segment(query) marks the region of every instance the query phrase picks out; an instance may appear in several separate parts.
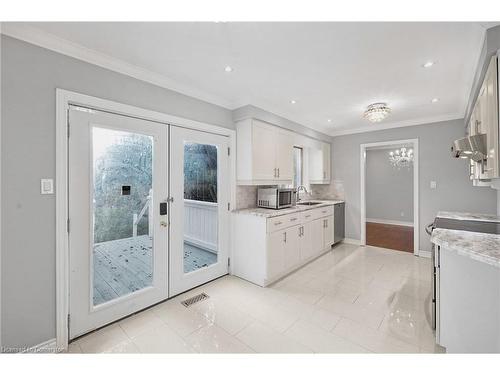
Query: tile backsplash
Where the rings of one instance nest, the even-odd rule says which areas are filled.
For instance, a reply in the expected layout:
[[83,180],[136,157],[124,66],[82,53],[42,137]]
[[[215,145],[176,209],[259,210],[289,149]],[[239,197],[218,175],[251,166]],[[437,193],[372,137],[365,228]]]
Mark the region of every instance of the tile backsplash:
[[344,200],[345,198],[343,182],[342,180],[334,180],[328,185],[311,185],[311,193],[312,191],[311,198],[314,199],[337,199]]
[[[309,189],[311,193],[309,197],[305,197],[301,192],[301,199],[344,199],[344,192],[343,181],[339,180],[333,180],[331,184],[327,185],[311,185]],[[238,185],[236,189],[236,209],[243,209],[256,207],[257,197],[257,190],[259,186],[248,186]]]
[[238,185],[236,188],[236,208],[239,209],[251,208],[256,207],[257,197],[257,192],[258,186],[246,186]]

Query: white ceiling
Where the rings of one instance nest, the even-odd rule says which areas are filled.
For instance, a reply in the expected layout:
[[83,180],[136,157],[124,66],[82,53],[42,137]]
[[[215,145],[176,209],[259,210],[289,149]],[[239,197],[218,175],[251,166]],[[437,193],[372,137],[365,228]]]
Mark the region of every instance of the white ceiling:
[[[130,64],[163,78],[162,83],[171,88],[232,109],[249,104],[256,106],[312,128],[332,135],[423,123],[463,117],[487,24],[477,23],[216,23],[93,23],[33,23],[29,25],[86,48]],[[362,113],[369,103],[385,101],[394,111],[387,120],[379,124],[372,124],[362,118]],[[421,66],[429,59],[437,63],[426,70]],[[234,70],[229,74],[223,70],[229,64]],[[438,97],[440,102],[432,104],[430,99]],[[290,104],[291,99],[297,100],[297,104]]]

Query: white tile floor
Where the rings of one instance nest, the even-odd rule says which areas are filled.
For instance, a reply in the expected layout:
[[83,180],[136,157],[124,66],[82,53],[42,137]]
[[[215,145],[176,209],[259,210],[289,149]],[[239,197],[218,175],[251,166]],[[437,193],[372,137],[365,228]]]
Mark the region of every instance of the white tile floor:
[[[117,352],[172,353],[208,353],[221,352],[238,353],[257,352],[261,353],[296,352],[338,353],[355,352],[397,353],[443,352],[442,348],[434,345],[434,337],[430,325],[430,260],[402,252],[371,247],[363,247],[343,244],[268,288],[262,288],[232,276],[226,276],[70,343],[69,353]],[[179,301],[201,292],[207,293],[210,298],[185,309]]]

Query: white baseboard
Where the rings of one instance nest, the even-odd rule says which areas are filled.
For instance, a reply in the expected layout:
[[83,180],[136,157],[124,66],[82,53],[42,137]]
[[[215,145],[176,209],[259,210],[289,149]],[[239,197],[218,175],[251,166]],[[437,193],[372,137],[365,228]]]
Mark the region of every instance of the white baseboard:
[[359,247],[360,243],[360,240],[349,238],[344,238],[342,242],[347,244],[358,245]]
[[392,225],[397,225],[404,226],[413,227],[413,222],[400,221],[392,220],[379,219],[371,218],[367,218],[366,221],[367,222]]
[[56,339],[54,338],[52,339],[51,339],[31,347],[25,349],[20,352],[21,353],[35,353],[44,354],[53,353],[57,353],[62,351],[62,349],[57,347]]
[[427,258],[431,258],[431,252],[429,251],[425,251],[421,250],[418,252],[418,256],[421,257]]

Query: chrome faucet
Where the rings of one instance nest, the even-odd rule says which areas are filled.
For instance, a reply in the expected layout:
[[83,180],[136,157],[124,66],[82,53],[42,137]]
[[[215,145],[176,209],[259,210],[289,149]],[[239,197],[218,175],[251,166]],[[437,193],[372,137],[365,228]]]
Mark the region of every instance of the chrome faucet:
[[299,185],[301,186],[298,186],[296,190],[297,194],[295,195],[297,195],[296,199],[297,197],[297,202],[301,201],[300,200],[300,194],[299,194],[302,189],[306,194],[310,194],[309,193],[307,189],[304,185]]

